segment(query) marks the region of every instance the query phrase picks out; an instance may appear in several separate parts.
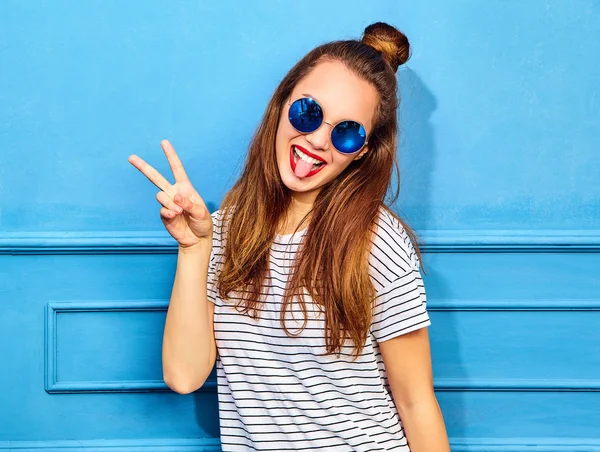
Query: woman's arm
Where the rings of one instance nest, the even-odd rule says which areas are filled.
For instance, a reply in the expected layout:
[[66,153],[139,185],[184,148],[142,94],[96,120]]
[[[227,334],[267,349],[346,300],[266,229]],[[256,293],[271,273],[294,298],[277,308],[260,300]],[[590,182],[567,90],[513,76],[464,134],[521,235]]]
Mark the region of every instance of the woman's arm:
[[201,241],[199,245],[189,249],[179,248],[176,273],[165,324],[162,351],[163,375],[164,381],[173,391],[183,394],[193,392],[202,386],[213,368],[216,358],[216,347],[213,326],[214,303],[207,301],[207,290],[208,270],[212,244],[210,239]]
[[451,452],[442,414],[434,392],[428,328],[422,328],[379,343],[392,393],[412,452]]

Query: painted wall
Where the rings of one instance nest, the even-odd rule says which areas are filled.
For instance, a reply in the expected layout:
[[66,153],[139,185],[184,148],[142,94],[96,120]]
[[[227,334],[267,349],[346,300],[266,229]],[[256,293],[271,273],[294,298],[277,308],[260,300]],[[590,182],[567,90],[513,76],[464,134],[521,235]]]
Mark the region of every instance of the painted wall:
[[219,450],[217,397],[214,383],[186,397],[170,392],[161,380],[160,351],[163,324],[176,266],[176,246],[160,223],[155,187],[126,161],[130,153],[140,155],[164,174],[171,176],[159,143],[164,137],[172,141],[197,189],[214,211],[239,172],[248,144],[274,88],[290,67],[311,48],[328,40],[359,37],[367,24],[384,19],[405,31],[413,47],[412,59],[398,73],[402,98],[400,150],[402,193],[396,208],[421,235],[426,286],[432,319],[431,334],[436,389],[455,451],[600,451],[600,154],[596,143],[600,133],[600,3],[594,0],[560,1],[353,1],[253,2],[2,0],[0,8],[0,450],[161,450],[178,451]]

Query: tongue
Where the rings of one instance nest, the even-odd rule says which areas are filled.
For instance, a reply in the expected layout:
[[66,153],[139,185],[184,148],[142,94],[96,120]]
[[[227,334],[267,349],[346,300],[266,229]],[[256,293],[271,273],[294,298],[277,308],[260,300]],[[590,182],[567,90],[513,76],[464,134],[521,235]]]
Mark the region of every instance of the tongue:
[[295,175],[300,178],[304,178],[312,169],[313,165],[312,163],[305,162],[305,161],[299,158],[296,164],[295,169]]

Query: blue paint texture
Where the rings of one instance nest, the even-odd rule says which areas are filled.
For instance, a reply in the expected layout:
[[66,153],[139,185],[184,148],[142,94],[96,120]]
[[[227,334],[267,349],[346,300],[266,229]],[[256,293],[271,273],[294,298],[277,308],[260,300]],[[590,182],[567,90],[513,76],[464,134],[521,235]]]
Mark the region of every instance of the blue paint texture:
[[401,195],[395,207],[423,240],[425,280],[432,320],[430,331],[436,389],[454,451],[600,451],[600,78],[600,2],[596,0],[556,1],[454,0],[404,1],[233,1],[1,0],[0,5],[0,445],[0,451],[214,451],[219,450],[217,393],[214,384],[186,397],[172,392],[161,382],[160,351],[165,311],[173,284],[177,248],[161,224],[155,187],[126,161],[130,153],[141,156],[169,179],[173,179],[159,142],[166,138],[175,146],[195,187],[213,211],[239,175],[248,145],[272,93],[287,70],[311,48],[329,40],[359,37],[366,25],[383,19],[404,31],[412,44],[412,58],[399,70]]

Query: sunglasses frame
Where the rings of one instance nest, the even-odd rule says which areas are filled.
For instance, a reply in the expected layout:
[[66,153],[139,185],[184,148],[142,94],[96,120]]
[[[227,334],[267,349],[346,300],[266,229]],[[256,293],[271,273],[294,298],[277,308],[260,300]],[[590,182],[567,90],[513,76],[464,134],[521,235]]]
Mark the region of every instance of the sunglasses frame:
[[[350,121],[358,124],[362,127],[366,135],[366,129],[363,124],[357,121],[350,119],[344,119],[338,122],[334,125],[324,120],[324,109],[317,100],[312,97],[308,96],[304,96],[296,99],[294,101],[288,100],[288,115],[287,113],[288,120],[294,129],[298,132],[305,135],[316,132],[324,123],[331,126],[330,136],[330,140],[333,147],[336,151],[344,155],[352,155],[357,153],[361,151],[368,143],[368,133],[365,139],[365,141],[361,147],[357,150],[350,153],[341,151],[334,146],[332,137],[333,131],[338,125],[344,122]],[[322,113],[321,124],[314,130],[310,132],[303,132],[299,130],[294,126],[289,118],[289,114],[292,104],[299,100],[303,99],[309,99],[318,105]]]

